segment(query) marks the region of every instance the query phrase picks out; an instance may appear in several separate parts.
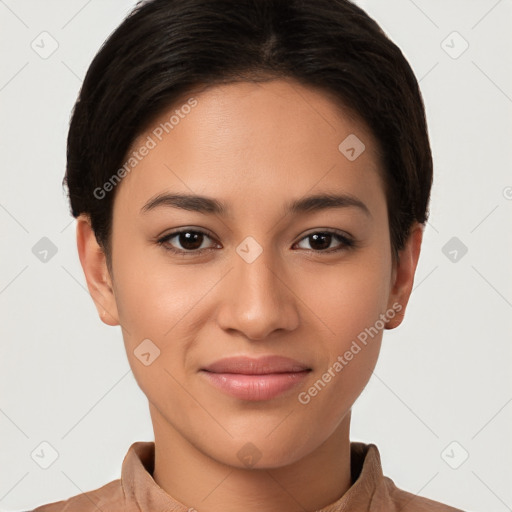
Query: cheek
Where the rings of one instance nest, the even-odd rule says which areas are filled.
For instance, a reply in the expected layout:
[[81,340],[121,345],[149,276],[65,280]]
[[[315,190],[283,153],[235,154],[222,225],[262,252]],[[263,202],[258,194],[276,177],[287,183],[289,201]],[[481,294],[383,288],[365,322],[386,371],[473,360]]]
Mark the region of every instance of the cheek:
[[321,279],[321,291],[317,294],[309,294],[313,310],[317,313],[321,321],[316,323],[323,334],[319,334],[319,348],[323,353],[316,370],[316,380],[312,381],[299,398],[300,406],[306,417],[315,418],[322,417],[322,434],[329,437],[350,409],[368,382],[377,362],[381,344],[382,334],[380,315],[386,311],[386,287],[382,282],[387,273],[375,263],[371,272],[366,264],[363,273],[354,266],[347,272],[339,270],[328,278]]
[[302,292],[309,307],[318,318],[316,323],[324,354],[318,369],[321,378],[320,387],[325,383],[330,389],[319,402],[330,402],[325,410],[339,411],[341,406],[349,407],[367,383],[378,359],[384,324],[380,316],[386,313],[391,272],[391,259],[380,255],[388,253],[370,250],[359,258],[354,258],[345,265],[324,268],[322,272],[303,282]]
[[[126,351],[135,376],[141,388],[147,392],[151,388],[160,388],[164,382],[168,388],[170,378],[164,368],[177,377],[183,377],[187,369],[187,356],[198,337],[197,332],[201,325],[208,321],[213,313],[211,307],[212,290],[226,272],[224,268],[168,263],[162,256],[148,265],[148,252],[133,250],[118,257],[114,267],[116,271],[116,300],[120,321],[123,326],[123,335]],[[158,348],[152,348],[158,355],[149,372],[137,359],[138,347],[147,338]]]
[[356,338],[360,332],[374,324],[381,314],[386,310],[390,288],[390,260],[377,256],[356,258],[345,264],[325,268],[302,280],[302,284],[300,293],[311,309],[322,322],[325,328],[325,334],[333,340],[333,344],[339,350],[350,340]]
[[183,381],[183,368],[187,348],[192,341],[193,331],[186,328],[189,313],[200,298],[200,289],[190,272],[180,272],[179,267],[161,266],[137,266],[137,259],[132,252],[127,263],[118,261],[116,299],[120,321],[123,326],[123,336],[126,353],[136,381],[151,403],[163,405],[171,398],[174,404],[182,391],[174,378]]
[[[141,244],[138,248],[132,244],[129,251],[119,251],[114,263],[116,282],[116,301],[120,317],[127,329],[143,336],[153,335],[161,340],[191,310],[208,288],[214,284],[215,278],[212,272],[198,271],[198,267],[186,263],[182,264],[166,260],[164,249],[150,248]],[[121,239],[119,245],[123,246]]]

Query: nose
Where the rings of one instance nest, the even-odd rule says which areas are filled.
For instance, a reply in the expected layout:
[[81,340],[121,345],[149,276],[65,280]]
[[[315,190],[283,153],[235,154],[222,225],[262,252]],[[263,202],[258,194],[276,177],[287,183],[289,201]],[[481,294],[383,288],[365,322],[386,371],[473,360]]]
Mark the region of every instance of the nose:
[[270,250],[264,250],[256,260],[249,263],[236,254],[234,256],[234,268],[230,271],[223,284],[222,295],[222,304],[218,312],[218,322],[221,328],[227,331],[237,331],[250,340],[262,340],[267,338],[275,331],[293,331],[299,324],[299,316],[297,308],[297,299],[286,279],[286,274],[277,264]]

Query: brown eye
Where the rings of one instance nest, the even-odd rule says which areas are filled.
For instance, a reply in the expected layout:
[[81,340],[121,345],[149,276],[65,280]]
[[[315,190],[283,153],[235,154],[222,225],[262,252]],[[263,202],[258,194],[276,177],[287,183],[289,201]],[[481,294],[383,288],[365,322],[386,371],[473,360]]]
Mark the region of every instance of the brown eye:
[[167,250],[175,253],[182,254],[190,253],[195,254],[199,254],[214,247],[203,246],[206,239],[212,239],[207,233],[196,230],[187,229],[176,232],[167,235],[158,240],[158,244],[163,246]]
[[187,250],[196,250],[200,248],[202,244],[204,236],[202,233],[194,232],[182,232],[176,235],[177,239],[182,247]]
[[329,248],[331,244],[332,238],[333,240],[333,235],[328,233],[322,233],[318,234],[314,234],[309,236],[310,244],[313,250],[321,250]]
[[[340,251],[355,246],[355,242],[346,236],[336,232],[326,231],[322,232],[318,232],[309,234],[300,241],[299,244],[306,240],[309,242],[310,250],[318,252],[328,252],[328,253]],[[338,242],[337,245],[332,246],[333,241]],[[301,248],[308,249],[307,247],[303,247]]]

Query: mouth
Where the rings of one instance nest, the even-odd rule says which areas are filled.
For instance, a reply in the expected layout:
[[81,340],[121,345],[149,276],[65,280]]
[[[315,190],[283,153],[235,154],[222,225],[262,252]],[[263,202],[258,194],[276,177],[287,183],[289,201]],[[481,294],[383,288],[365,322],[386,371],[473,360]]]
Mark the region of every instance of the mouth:
[[234,357],[219,360],[199,371],[212,386],[225,393],[239,399],[251,401],[258,401],[269,400],[282,394],[301,383],[312,370],[310,367],[292,359],[279,356],[266,356],[257,359],[246,357]]

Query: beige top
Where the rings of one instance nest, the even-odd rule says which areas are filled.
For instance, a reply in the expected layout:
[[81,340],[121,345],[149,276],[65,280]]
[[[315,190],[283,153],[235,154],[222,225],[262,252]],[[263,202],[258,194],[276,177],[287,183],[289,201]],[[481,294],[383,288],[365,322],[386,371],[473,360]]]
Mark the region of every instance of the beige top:
[[[124,459],[122,466],[121,478],[111,482],[96,490],[90,491],[65,500],[37,507],[33,512],[113,512],[187,512],[192,509],[177,501],[156,484],[152,476],[154,464],[154,442],[135,442],[130,447]],[[323,508],[319,512],[462,512],[461,510],[410,493],[397,488],[391,479],[383,476],[379,452],[376,445],[357,442],[351,442],[351,460],[352,484],[346,493],[335,502]]]

